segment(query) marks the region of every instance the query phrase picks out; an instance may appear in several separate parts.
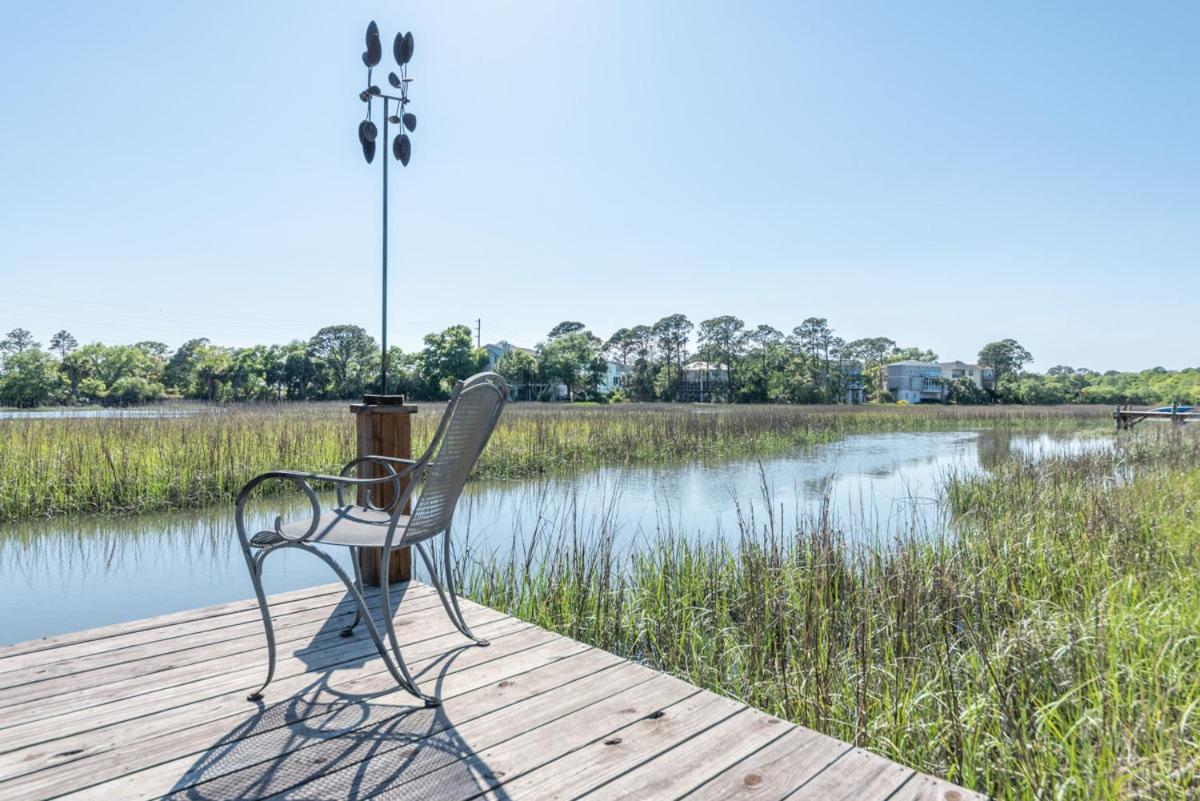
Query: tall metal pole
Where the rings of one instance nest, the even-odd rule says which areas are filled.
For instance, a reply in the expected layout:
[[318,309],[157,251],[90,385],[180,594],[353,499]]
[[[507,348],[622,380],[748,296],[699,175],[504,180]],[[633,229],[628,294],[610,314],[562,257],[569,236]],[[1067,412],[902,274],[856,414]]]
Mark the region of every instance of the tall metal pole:
[[387,361],[388,357],[387,339],[388,281],[388,164],[389,160],[388,145],[388,100],[383,97],[383,135],[382,139],[384,150],[382,157],[383,167],[382,228],[382,330],[381,395],[388,395]]
[[[372,71],[382,60],[382,47],[377,24],[371,20],[366,31],[366,48],[361,58],[367,69],[367,86],[358,96],[367,105],[366,118],[359,123],[358,135],[364,158],[368,164],[372,163],[378,149],[382,149],[382,155],[381,296],[381,377],[380,396],[388,396],[388,351],[387,328],[388,298],[388,196],[389,152],[406,167],[411,157],[411,140],[406,132],[416,131],[417,119],[414,114],[407,112],[409,79],[406,66],[412,58],[414,44],[411,32],[396,35],[392,50],[399,72],[389,72],[387,77],[389,85],[400,92],[398,96],[385,94],[380,87],[372,83]],[[372,102],[376,97],[382,102],[382,142],[377,139],[378,130],[372,121]],[[402,128],[394,142],[389,142],[390,102],[396,102],[397,114],[395,121]]]

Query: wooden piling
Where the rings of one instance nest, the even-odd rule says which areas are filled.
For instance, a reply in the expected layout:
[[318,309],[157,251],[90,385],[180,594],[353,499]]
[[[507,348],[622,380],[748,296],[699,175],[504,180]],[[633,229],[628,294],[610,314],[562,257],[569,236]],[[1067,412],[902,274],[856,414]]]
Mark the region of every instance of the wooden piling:
[[[412,459],[412,417],[417,411],[417,407],[403,404],[403,396],[366,396],[364,403],[352,404],[350,408],[356,419],[357,455],[378,455]],[[389,562],[388,583],[408,581],[412,578],[412,560],[410,548],[392,550]],[[379,585],[379,563],[383,549],[363,548],[359,550],[359,563],[365,584],[375,586]],[[378,505],[388,505],[394,500],[392,483],[384,483],[373,487],[372,500]],[[376,465],[362,465],[361,477],[376,477],[386,475],[386,471]],[[357,501],[360,505],[366,502],[364,489],[359,487]],[[401,491],[407,486],[407,481],[401,481]]]

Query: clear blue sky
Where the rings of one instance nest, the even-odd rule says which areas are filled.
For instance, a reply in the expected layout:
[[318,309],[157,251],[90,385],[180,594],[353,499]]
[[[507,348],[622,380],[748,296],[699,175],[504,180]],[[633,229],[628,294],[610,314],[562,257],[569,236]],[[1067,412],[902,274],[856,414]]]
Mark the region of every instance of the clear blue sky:
[[83,341],[183,340],[202,335],[229,346],[307,337],[323,324],[355,321],[377,335],[379,164],[365,166],[356,145],[363,27],[377,18],[388,46],[397,27],[414,30],[414,158],[393,180],[393,342],[413,349],[425,332],[482,316],[484,337],[532,345],[560,319],[580,319],[599,334],[680,311],[695,321],[725,313],[789,330],[807,316],[825,316],[844,338],[879,335],[969,360],[986,341],[1014,335],[1033,352],[1040,370],[1061,362],[1098,369],[1197,366],[1200,224],[1200,3],[672,3],[607,1],[584,3],[28,3],[5,6],[0,46],[0,329],[27,327],[43,341],[63,326]]

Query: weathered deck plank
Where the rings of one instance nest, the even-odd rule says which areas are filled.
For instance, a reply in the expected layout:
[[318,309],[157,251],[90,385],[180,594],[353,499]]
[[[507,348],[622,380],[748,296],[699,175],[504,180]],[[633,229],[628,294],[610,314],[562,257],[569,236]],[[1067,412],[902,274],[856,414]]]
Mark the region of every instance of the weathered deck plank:
[[740,760],[780,737],[795,726],[777,718],[754,709],[747,709],[742,713],[728,718],[696,735],[679,746],[659,754],[609,781],[583,797],[634,800],[649,797],[678,798],[701,785],[722,770],[732,761]]
[[[259,613],[255,600],[249,599],[150,618],[79,631],[18,643],[0,646],[0,671],[6,671],[17,667],[72,658],[86,651],[72,650],[69,646],[84,646],[97,652],[121,646],[117,638],[142,634],[151,639],[182,635],[215,628],[223,628],[232,620],[257,620]],[[272,608],[284,613],[291,604],[312,604],[337,603],[345,597],[345,588],[338,583],[270,596]],[[24,662],[16,660],[17,656],[31,656]],[[156,636],[153,630],[162,630]]]
[[745,758],[728,765],[719,774],[686,796],[691,801],[716,801],[720,799],[752,798],[757,799],[783,799],[817,775],[838,758],[852,749],[851,745],[801,727],[794,727],[770,744]]
[[279,646],[276,678],[261,705],[244,700],[264,675],[266,652],[259,613],[253,602],[237,602],[2,647],[0,653],[0,799],[213,799],[413,798],[466,799],[752,798],[759,799],[891,798],[909,801],[967,801],[980,796],[639,665],[466,601],[463,611],[472,626],[493,641],[489,648],[474,647],[452,628],[431,588],[412,582],[395,616],[405,658],[423,686],[437,688],[444,704],[427,711],[396,687],[361,626],[350,639],[339,635],[354,613],[338,584],[272,596]]

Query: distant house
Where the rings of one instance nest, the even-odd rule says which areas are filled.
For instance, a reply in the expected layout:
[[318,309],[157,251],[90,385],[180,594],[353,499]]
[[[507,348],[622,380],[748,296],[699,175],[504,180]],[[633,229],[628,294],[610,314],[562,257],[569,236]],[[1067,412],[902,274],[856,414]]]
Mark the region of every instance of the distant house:
[[[537,382],[512,386],[513,400],[544,400],[559,401],[568,399],[568,391],[566,386],[560,382],[544,383]],[[596,389],[599,394],[606,395],[625,384],[626,376],[632,372],[630,368],[612,361],[605,361],[606,371],[598,377]],[[537,355],[535,350],[518,346],[503,340],[497,343],[491,343],[483,346],[488,359],[487,369],[494,370],[501,357],[511,351],[523,351],[536,359]]]
[[633,371],[628,366],[612,361],[605,361],[606,369],[597,384],[597,392],[606,396],[616,389],[623,388]]
[[[568,394],[566,386],[560,383],[550,383],[532,382],[511,385],[512,395],[513,400],[567,400]],[[533,349],[517,346],[502,339],[499,343],[490,343],[483,346],[488,358],[487,370],[495,370],[497,364],[504,355],[512,351],[521,351],[536,359],[538,354]]]
[[948,384],[965,377],[970,379],[979,389],[992,390],[995,384],[994,370],[990,367],[967,363],[960,361],[938,363],[943,380]]
[[866,399],[863,363],[857,360],[847,359],[833,364],[832,368],[838,380],[840,392],[839,402],[850,404],[864,403]]
[[487,370],[494,370],[498,361],[502,356],[511,351],[522,351],[536,358],[536,352],[532,349],[516,346],[502,339],[500,342],[486,344],[482,347],[487,354],[488,360]]
[[896,401],[904,401],[909,403],[942,402],[946,399],[946,383],[943,378],[942,368],[938,363],[907,360],[885,365],[883,369],[886,388]]
[[694,361],[684,365],[676,391],[676,400],[682,402],[708,402],[728,400],[729,371],[726,365],[701,361]]

